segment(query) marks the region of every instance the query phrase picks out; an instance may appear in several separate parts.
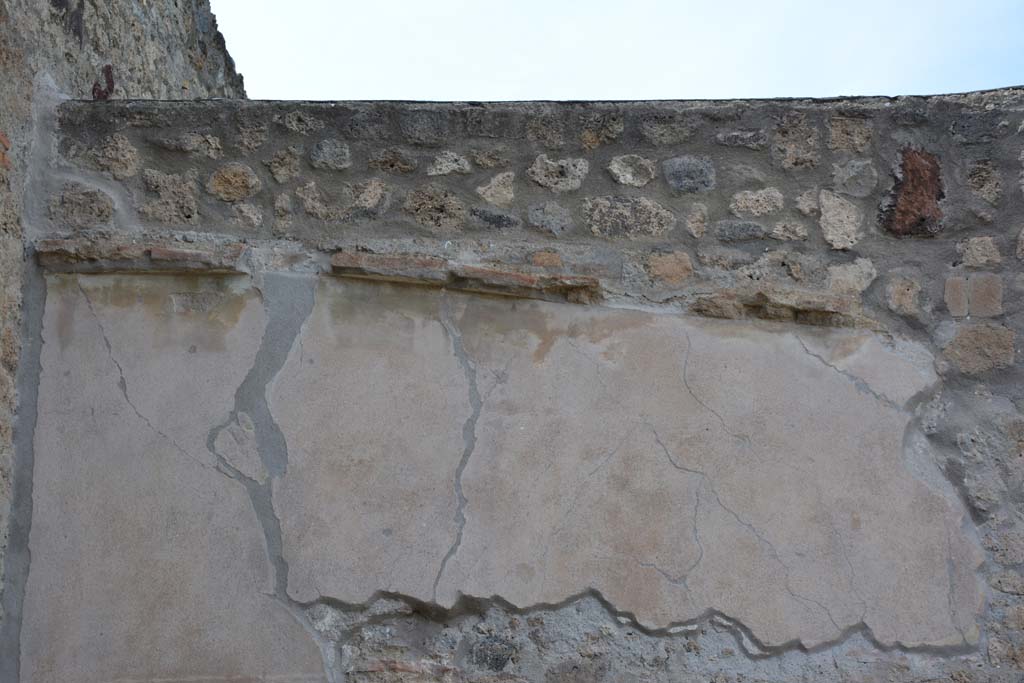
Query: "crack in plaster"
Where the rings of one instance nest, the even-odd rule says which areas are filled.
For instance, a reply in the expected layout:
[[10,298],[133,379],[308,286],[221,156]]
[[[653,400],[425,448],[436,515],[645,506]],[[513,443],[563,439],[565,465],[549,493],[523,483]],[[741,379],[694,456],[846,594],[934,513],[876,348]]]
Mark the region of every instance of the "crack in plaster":
[[432,599],[436,603],[438,587],[448,563],[457,552],[461,544],[466,521],[465,508],[467,501],[462,488],[462,477],[476,446],[476,425],[482,411],[483,403],[478,387],[476,366],[469,357],[464,345],[462,335],[454,319],[449,298],[443,290],[440,303],[440,321],[452,345],[452,350],[466,377],[468,388],[468,400],[472,411],[462,426],[464,449],[455,473],[454,488],[457,504],[455,515],[457,530],[455,539],[442,560],[432,587]]
[[205,468],[210,468],[210,466],[186,450],[174,439],[156,427],[148,417],[141,412],[129,396],[124,369],[113,353],[112,346],[101,319],[95,309],[92,300],[79,281],[78,289],[85,301],[89,310],[97,325],[109,359],[116,368],[118,373],[118,386],[125,401],[139,419],[146,424],[151,431],[170,444],[183,455]]
[[751,440],[748,435],[735,433],[731,430],[724,419],[721,414],[696,395],[689,383],[688,376],[688,370],[692,346],[692,341],[688,331],[684,333],[687,342],[687,346],[685,351],[681,373],[682,382],[687,391],[696,402],[716,417],[725,432],[748,448],[751,446]]
[[902,407],[898,405],[889,398],[874,391],[866,381],[830,362],[822,356],[810,350],[802,338],[799,334],[794,333],[793,335],[805,353],[850,381],[860,392],[870,396],[899,412],[903,412]]

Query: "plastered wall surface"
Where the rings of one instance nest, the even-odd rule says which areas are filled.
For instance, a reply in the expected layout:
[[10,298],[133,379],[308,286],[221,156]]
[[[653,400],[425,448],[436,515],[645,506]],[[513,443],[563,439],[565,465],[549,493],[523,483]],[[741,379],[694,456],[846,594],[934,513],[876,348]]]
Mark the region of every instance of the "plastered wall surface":
[[1024,663],[1021,496],[1024,431],[1020,370],[1024,94],[1011,90],[929,98],[629,103],[476,103],[66,102],[39,120],[23,216],[31,253],[22,391],[37,412],[17,462],[30,465],[31,529],[15,552],[32,557],[17,586],[16,680],[647,681],[1019,681]]
[[[6,0],[0,4],[0,230],[0,577],[10,562],[17,565],[15,573],[24,573],[28,555],[7,556],[8,534],[24,539],[29,528],[8,514],[11,506],[30,509],[29,479],[16,479],[13,442],[17,432],[15,410],[18,399],[16,380],[22,343],[22,289],[25,278],[36,272],[31,264],[26,275],[23,214],[27,178],[37,124],[46,118],[61,98],[110,99],[141,98],[244,97],[244,90],[207,2],[143,2],[112,0],[97,3],[84,0]],[[8,584],[0,580],[0,625],[11,600],[2,596]],[[14,655],[0,648],[1,670],[7,670]],[[0,626],[9,631],[12,624]]]

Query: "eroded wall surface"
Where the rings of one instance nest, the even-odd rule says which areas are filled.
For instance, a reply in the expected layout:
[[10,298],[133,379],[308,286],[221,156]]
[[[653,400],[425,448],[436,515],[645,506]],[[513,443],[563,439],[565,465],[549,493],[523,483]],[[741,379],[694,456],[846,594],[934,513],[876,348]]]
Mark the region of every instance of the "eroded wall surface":
[[32,559],[18,600],[20,680],[626,681],[1018,681],[1024,669],[1024,539],[1020,520],[1024,427],[1020,370],[1024,109],[1019,90],[946,97],[804,101],[530,104],[274,103],[66,103],[39,132],[40,168],[25,208],[40,276],[28,292],[39,304],[29,327],[38,417],[31,438],[32,525],[23,549]]

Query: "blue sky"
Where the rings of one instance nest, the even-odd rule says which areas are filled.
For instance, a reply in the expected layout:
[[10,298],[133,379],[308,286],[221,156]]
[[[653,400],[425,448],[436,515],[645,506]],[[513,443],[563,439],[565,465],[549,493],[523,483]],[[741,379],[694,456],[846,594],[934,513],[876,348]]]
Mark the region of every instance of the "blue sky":
[[660,99],[919,94],[969,91],[1024,83],[1024,0],[858,0],[854,2],[790,0],[691,2],[683,0],[474,0],[290,0],[282,2],[243,0],[211,0],[229,49],[244,77],[250,98],[338,100],[353,99],[478,100],[557,99]]

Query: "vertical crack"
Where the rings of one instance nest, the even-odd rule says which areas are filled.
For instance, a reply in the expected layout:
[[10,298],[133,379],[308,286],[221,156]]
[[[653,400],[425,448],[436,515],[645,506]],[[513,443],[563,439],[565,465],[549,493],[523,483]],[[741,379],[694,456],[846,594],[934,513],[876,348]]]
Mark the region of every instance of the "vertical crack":
[[461,544],[466,520],[464,511],[467,500],[462,489],[462,476],[476,447],[476,426],[482,410],[483,402],[478,387],[476,366],[469,357],[464,346],[462,335],[455,322],[451,308],[451,303],[446,292],[441,292],[440,321],[452,344],[453,353],[465,374],[468,386],[468,395],[471,411],[462,428],[464,447],[460,461],[456,469],[454,481],[454,489],[457,505],[455,515],[457,530],[455,539],[442,560],[433,584],[432,601],[436,603],[438,586],[448,563],[458,550]]
[[681,373],[681,379],[684,386],[691,397],[702,407],[713,415],[720,424],[725,432],[735,439],[739,441],[749,448],[751,444],[751,440],[748,435],[736,433],[732,431],[720,413],[698,396],[693,390],[688,379],[688,369],[692,348],[692,343],[690,335],[688,331],[683,331],[687,342],[687,346],[685,351]]

